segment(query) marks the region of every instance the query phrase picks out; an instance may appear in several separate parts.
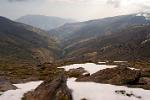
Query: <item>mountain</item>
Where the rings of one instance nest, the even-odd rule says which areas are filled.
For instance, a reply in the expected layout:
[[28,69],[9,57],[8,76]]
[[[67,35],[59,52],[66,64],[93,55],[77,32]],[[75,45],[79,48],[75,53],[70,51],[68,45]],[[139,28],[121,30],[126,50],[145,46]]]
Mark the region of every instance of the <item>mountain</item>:
[[128,61],[140,59],[149,59],[150,57],[150,26],[144,25],[134,25],[113,33],[112,35],[106,36],[100,36],[93,39],[87,40],[88,41],[83,41],[79,43],[69,46],[68,47],[64,49],[66,59],[67,58],[80,57],[84,59],[88,59],[94,57],[94,59],[98,59],[113,60],[126,60]]
[[66,24],[58,28],[50,30],[49,33],[31,26],[25,24],[17,23],[3,17],[0,17],[0,28],[1,26],[0,33],[0,62],[14,62],[37,63],[52,62],[57,59],[75,59],[88,59],[92,58],[101,59],[132,60],[137,59],[146,59],[150,57],[149,50],[150,50],[149,43],[150,37],[149,32],[150,34],[149,28],[150,28],[149,24],[150,22],[148,18],[149,14],[134,14],[130,15],[117,16],[101,19],[94,20],[83,22]]
[[44,30],[50,30],[58,27],[65,24],[65,23],[69,23],[74,22],[74,20],[61,18],[57,17],[50,16],[38,15],[25,15],[27,16],[23,16],[15,20],[18,22],[19,22],[33,26]]
[[126,26],[133,25],[140,25],[149,23],[149,19],[148,21],[144,16],[139,16],[136,14],[131,14],[133,15],[128,15],[112,17],[102,19],[92,20],[84,22],[82,22],[66,24],[58,28],[50,30],[50,34],[53,34],[58,36],[61,40],[65,41],[74,40],[85,39],[85,38],[88,39],[90,37],[95,37],[104,35],[108,35],[117,30],[125,28]]
[[42,30],[23,24],[15,22],[3,17],[0,17],[0,62],[1,64],[5,64],[5,66],[10,63],[17,64],[17,65],[22,64],[37,64],[45,62],[53,62],[55,58],[56,58],[59,51],[59,47],[57,41],[54,37],[52,37],[46,32]]
[[[80,59],[84,58],[83,59],[95,57],[103,59],[110,59],[123,60],[149,58],[150,56],[149,52],[148,51],[150,50],[149,43],[149,24],[150,22],[148,14],[143,13],[141,14],[135,14],[119,16],[111,17],[107,18],[88,21],[84,22],[76,23],[66,24],[60,27],[49,31],[50,34],[58,37],[60,40],[62,44],[61,45],[63,49],[63,54],[62,56],[66,58],[76,58],[80,57]],[[146,41],[146,44],[143,42]]]

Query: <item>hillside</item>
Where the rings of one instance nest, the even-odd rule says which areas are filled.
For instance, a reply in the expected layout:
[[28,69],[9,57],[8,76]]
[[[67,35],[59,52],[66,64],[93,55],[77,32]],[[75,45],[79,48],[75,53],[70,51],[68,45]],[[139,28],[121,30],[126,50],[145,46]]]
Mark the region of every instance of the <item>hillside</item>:
[[64,49],[66,58],[70,58],[81,57],[80,59],[88,59],[93,58],[96,60],[100,59],[103,60],[125,60],[129,61],[129,60],[146,59],[150,58],[150,33],[150,26],[144,25],[133,25],[135,26],[131,26],[119,31],[115,32],[111,35],[107,36],[102,36],[91,39],[87,41],[83,41],[74,45],[68,47]]
[[[130,52],[132,55],[134,50],[129,49],[137,49],[138,44],[141,43],[144,45],[143,50],[149,51],[149,47],[147,44],[149,31],[148,29],[149,25],[149,21],[147,17],[142,15],[137,14],[133,14],[129,15],[118,16],[107,18],[94,20],[83,22],[68,24],[66,24],[58,28],[50,30],[49,34],[46,32],[37,28],[25,24],[17,23],[5,18],[1,17],[1,21],[0,25],[1,27],[0,31],[1,35],[0,43],[1,49],[0,48],[1,61],[5,61],[13,59],[9,61],[18,61],[22,60],[26,62],[38,63],[51,62],[60,57],[63,58],[72,58],[81,57],[85,59],[97,56],[96,57],[103,59],[103,58],[108,59],[121,59],[125,60],[130,59],[134,59],[133,55],[127,56]],[[143,53],[135,50],[137,54],[134,55],[138,56],[135,58],[149,57],[149,55]],[[146,45],[143,44],[145,40]]]
[[23,23],[29,25],[39,28],[45,30],[50,30],[58,27],[65,24],[65,23],[69,23],[74,22],[74,21],[70,19],[66,19],[57,17],[50,16],[38,15],[25,15],[27,16],[23,16],[15,20],[15,21]]
[[5,63],[6,61],[9,65],[9,63],[15,63],[15,62],[23,64],[23,63],[27,63],[34,64],[46,62],[53,62],[56,57],[57,53],[59,50],[57,43],[57,42],[54,38],[49,36],[46,32],[36,28],[23,24],[14,22],[10,20],[3,17],[0,17],[0,56],[0,60],[1,64]]
[[127,15],[111,17],[102,19],[92,20],[84,22],[75,23],[65,24],[65,25],[55,29],[49,31],[50,34],[53,34],[58,36],[61,41],[68,45],[67,43],[71,43],[70,44],[81,41],[86,41],[88,39],[94,38],[98,36],[109,35],[116,31],[128,27],[126,26],[135,25],[141,25],[149,23],[149,19],[148,21],[144,16],[138,16],[135,14],[131,14],[133,15]]
[[140,59],[149,58],[150,56],[148,51],[150,50],[149,43],[149,24],[150,22],[148,16],[143,16],[143,14],[133,14],[131,15],[126,15],[107,18],[88,21],[87,22],[83,22],[70,24],[65,24],[65,25],[55,29],[51,30],[50,31],[49,33],[59,38],[62,44],[63,51],[63,55],[61,55],[67,59],[69,58],[73,59],[75,58],[86,59],[90,58],[101,59],[106,59],[123,60]]

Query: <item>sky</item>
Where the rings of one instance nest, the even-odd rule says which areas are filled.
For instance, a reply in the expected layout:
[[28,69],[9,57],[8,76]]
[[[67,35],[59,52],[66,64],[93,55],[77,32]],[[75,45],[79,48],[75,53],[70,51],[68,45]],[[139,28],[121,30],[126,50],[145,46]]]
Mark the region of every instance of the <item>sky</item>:
[[38,15],[55,16],[65,18],[73,19],[79,21],[83,21],[108,17],[122,15],[134,13],[145,11],[149,11],[150,7],[150,0],[0,0],[0,16],[3,16],[12,19],[16,19],[22,16],[27,15]]

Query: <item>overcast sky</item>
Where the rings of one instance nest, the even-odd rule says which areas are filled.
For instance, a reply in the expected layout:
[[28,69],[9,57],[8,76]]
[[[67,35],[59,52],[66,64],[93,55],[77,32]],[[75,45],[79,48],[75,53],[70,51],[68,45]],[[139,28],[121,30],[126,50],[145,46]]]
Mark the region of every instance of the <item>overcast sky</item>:
[[150,8],[150,0],[0,0],[0,15],[3,16],[13,19],[15,19],[21,16],[32,14],[37,14],[51,16],[56,16],[65,18],[69,18],[82,21],[93,19],[102,18],[112,16],[127,14],[139,12],[144,11],[148,11]]

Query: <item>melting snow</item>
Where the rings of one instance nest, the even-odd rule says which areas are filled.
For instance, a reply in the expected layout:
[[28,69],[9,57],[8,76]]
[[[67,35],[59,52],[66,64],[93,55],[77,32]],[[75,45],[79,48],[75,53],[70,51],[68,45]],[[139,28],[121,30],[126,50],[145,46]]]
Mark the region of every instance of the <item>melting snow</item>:
[[[70,78],[67,80],[67,84],[70,89],[72,89],[72,92],[74,100],[80,100],[84,98],[85,98],[88,100],[149,100],[150,96],[150,90],[146,90],[138,88],[130,88],[123,86],[118,86],[106,84],[103,84],[91,82],[77,82],[76,83],[75,78]],[[23,96],[23,94],[34,89],[39,86],[42,82],[43,81],[38,81],[34,82],[30,82],[21,84],[13,84],[19,88],[19,89],[14,90],[10,90],[5,92],[0,96],[0,100],[21,100],[21,99]],[[112,66],[108,65],[98,65],[91,63],[86,63],[84,64],[77,64],[69,65],[61,67],[61,68],[65,68],[66,71],[70,70],[69,69],[82,67],[86,70],[91,74],[92,74],[98,71],[103,69],[117,67],[114,65]],[[128,93],[132,93],[136,95],[136,96],[140,96],[142,98],[137,98],[133,96],[130,97],[123,95],[115,93],[116,90],[124,90]]]
[[[146,90],[138,88],[130,88],[123,86],[118,86],[106,84],[102,84],[91,82],[75,82],[75,78],[72,78],[68,79],[67,83],[68,87],[72,90],[74,100],[80,100],[84,98],[86,98],[88,100],[149,100],[150,96],[150,91],[148,90]],[[116,94],[115,91],[117,90],[124,90],[129,93],[132,93],[136,95],[141,97],[142,98],[130,97],[119,94]]]
[[112,61],[115,63],[126,63],[128,61]]
[[97,62],[100,64],[106,64],[106,62]]
[[5,92],[0,96],[0,100],[21,100],[22,96],[23,98],[24,93],[28,93],[27,92],[32,90],[39,86],[42,82],[43,81],[33,81],[35,82],[30,82],[19,84],[13,84],[19,89],[13,90],[9,90]]
[[[77,82],[76,83],[75,78],[70,78],[67,80],[67,84],[68,86],[72,91],[73,96],[74,100],[80,100],[84,98],[88,100],[149,100],[150,96],[150,90],[146,90],[138,88],[130,88],[123,86],[118,86],[107,84],[103,84],[91,82]],[[66,71],[70,70],[69,69],[82,67],[86,69],[91,74],[103,69],[116,67],[117,66],[103,65],[98,65],[91,63],[87,63],[83,64],[76,64],[65,66],[62,67],[65,68]],[[116,90],[124,90],[128,93],[132,93],[137,96],[138,96],[142,98],[137,98],[134,96],[129,97],[124,95],[115,93]]]
[[117,66],[115,65],[99,65],[92,63],[86,63],[84,64],[77,64],[69,65],[61,67],[59,68],[63,68],[67,71],[71,70],[70,69],[82,67],[83,68],[91,74],[92,74],[100,70],[102,70],[108,68],[113,68]]

